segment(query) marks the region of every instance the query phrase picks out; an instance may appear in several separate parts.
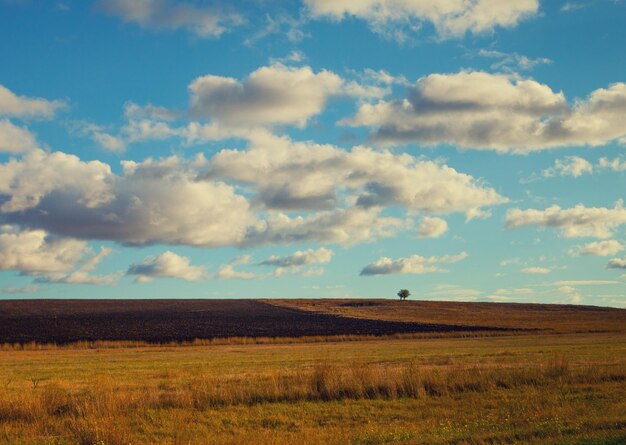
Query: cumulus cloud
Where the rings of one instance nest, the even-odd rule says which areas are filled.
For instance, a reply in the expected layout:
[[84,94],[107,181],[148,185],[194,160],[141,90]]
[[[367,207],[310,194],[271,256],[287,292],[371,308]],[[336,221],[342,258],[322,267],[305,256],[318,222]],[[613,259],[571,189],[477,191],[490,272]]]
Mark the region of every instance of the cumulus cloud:
[[199,7],[190,2],[183,2],[171,0],[98,0],[97,5],[100,9],[125,21],[137,24],[144,28],[153,29],[167,29],[171,30],[184,29],[201,38],[216,37],[243,23],[242,16],[233,12],[229,12],[215,6]]
[[453,74],[432,74],[418,80],[405,99],[382,100],[375,104],[365,103],[360,106],[355,116],[342,120],[343,124],[351,126],[369,126],[374,128],[373,139],[384,144],[418,143],[428,145],[453,144],[461,148],[494,150],[498,152],[526,153],[556,147],[579,145],[599,146],[624,137],[626,133],[626,83],[614,83],[606,89],[597,89],[586,98],[569,105],[563,93],[554,91],[548,86],[531,79],[524,79],[512,74],[494,74],[477,71],[463,71]]
[[197,173],[175,157],[159,161],[148,159],[141,163],[123,162],[123,172],[119,175],[112,173],[108,165],[98,161],[83,162],[78,157],[60,152],[48,153],[36,151],[0,166],[0,210],[5,221],[27,227],[36,228],[64,236],[89,239],[105,239],[136,245],[156,243],[183,244],[212,247],[237,244],[244,239],[248,226],[253,225],[256,220],[246,199],[236,193],[232,187],[220,182],[196,181]]
[[115,152],[121,152],[126,148],[126,144],[124,140],[120,138],[110,134],[97,130],[92,132],[92,137],[94,141],[107,150]]
[[361,271],[360,275],[364,276],[375,275],[398,274],[414,274],[418,275],[427,273],[444,272],[447,270],[441,268],[439,264],[446,264],[455,263],[464,259],[469,255],[465,251],[455,255],[447,255],[439,257],[433,256],[429,257],[425,257],[418,255],[413,255],[407,258],[401,258],[394,260],[387,257],[383,257],[373,263],[368,265]]
[[403,206],[414,212],[423,211],[439,213],[470,212],[485,206],[496,205],[508,201],[493,189],[485,186],[481,181],[439,163],[417,159],[409,154],[396,154],[386,150],[377,150],[366,147],[354,147],[350,152],[331,145],[323,145],[306,142],[294,142],[286,138],[265,134],[252,140],[249,148],[245,150],[221,150],[211,160],[205,176],[212,179],[227,178],[254,185],[259,190],[254,199],[267,208],[288,210],[330,208],[337,205],[339,192],[347,193],[354,197],[358,206],[365,208],[393,205]]
[[127,275],[137,275],[136,281],[140,283],[148,282],[156,278],[176,278],[187,281],[198,281],[206,278],[206,273],[204,267],[190,265],[190,259],[186,257],[180,256],[171,251],[167,251],[157,256],[147,257],[141,264],[134,264],[129,267],[127,271]]
[[38,146],[35,136],[25,128],[16,125],[6,119],[0,119],[0,153],[8,153],[15,154],[35,150],[39,147]]
[[620,157],[611,159],[604,157],[599,159],[598,166],[603,169],[609,169],[616,172],[621,172],[626,171],[626,159]]
[[65,102],[57,100],[51,101],[41,98],[30,98],[17,95],[4,86],[0,84],[0,116],[24,118],[52,118],[57,110],[66,106]]
[[235,269],[235,266],[244,265],[248,265],[251,261],[252,256],[248,254],[236,258],[232,260],[228,263],[221,266],[218,271],[217,276],[218,279],[226,280],[231,279],[258,279],[265,278],[265,276],[249,272],[241,271]]
[[44,277],[37,278],[35,282],[42,283],[53,283],[76,284],[105,285],[116,283],[123,273],[121,271],[116,273],[105,275],[94,275],[92,273],[102,260],[113,252],[111,248],[102,247],[98,253],[93,255],[85,260],[82,265],[75,270],[68,274],[52,273]]
[[607,268],[610,269],[626,269],[626,258],[612,258],[607,264]]
[[[0,217],[2,221],[32,229],[40,229],[66,237],[111,240],[127,245],[141,245],[158,243],[191,245],[208,247],[274,244],[314,241],[347,245],[389,236],[410,226],[409,220],[381,215],[384,209],[379,206],[336,207],[328,210],[292,216],[269,209],[257,214],[246,198],[236,193],[235,188],[223,182],[198,176],[198,167],[207,164],[204,158],[187,162],[175,156],[159,160],[147,159],[142,162],[123,161],[121,174],[112,173],[110,166],[98,161],[83,162],[78,157],[60,152],[49,153],[35,151],[0,165]],[[472,182],[470,176],[465,181]]]
[[565,176],[579,177],[586,173],[592,173],[593,169],[593,165],[583,158],[576,156],[569,156],[563,159],[559,159],[555,160],[554,166],[543,171],[542,174],[544,177]]
[[0,270],[12,270],[20,272],[26,275],[36,275],[63,274],[74,268],[88,252],[87,242],[79,240],[55,237],[42,230],[32,230],[20,231],[11,227],[5,227],[0,234]]
[[113,151],[120,151],[130,144],[143,141],[175,138],[182,139],[187,145],[234,137],[246,139],[268,131],[266,127],[276,125],[296,125],[303,128],[312,117],[321,113],[329,99],[336,96],[355,97],[361,102],[383,97],[391,92],[390,84],[401,81],[383,71],[366,70],[362,73],[351,72],[352,80],[346,80],[331,71],[323,70],[316,73],[309,66],[291,67],[275,62],[269,66],[261,67],[242,80],[214,75],[208,75],[197,78],[189,85],[190,99],[189,116],[193,119],[185,124],[174,123],[184,117],[184,113],[151,104],[142,105],[127,101],[124,107],[125,124],[116,132],[107,131],[103,126],[80,121],[77,126],[81,134],[87,135],[104,148]]
[[418,237],[427,238],[437,238],[446,233],[448,229],[448,225],[446,221],[440,218],[436,217],[424,217],[420,222],[418,228]]
[[547,274],[551,272],[551,269],[543,267],[528,267],[522,269],[521,272],[527,274]]
[[262,276],[254,273],[236,270],[235,269],[234,264],[227,264],[221,266],[218,271],[217,276],[218,279],[226,280],[231,279],[257,279],[262,278]]
[[585,256],[589,255],[598,256],[611,256],[624,250],[624,246],[617,240],[602,240],[604,241],[592,242],[582,246],[578,246],[569,250],[568,253],[573,256],[577,255],[581,255]]
[[0,211],[7,213],[16,213],[35,208],[41,204],[42,199],[60,189],[75,190],[74,200],[88,208],[93,208],[112,199],[109,189],[111,170],[109,166],[99,161],[82,162],[77,156],[66,154],[61,152],[47,153],[42,150],[36,150],[25,154],[21,159],[12,159],[4,164],[0,164],[0,196],[4,195],[5,199],[1,200]]
[[319,250],[309,249],[305,251],[297,251],[291,255],[282,257],[274,255],[258,264],[280,267],[292,267],[313,264],[321,264],[330,262],[333,256],[333,251],[322,247]]
[[[99,125],[82,122],[77,125],[79,134],[86,135],[103,148],[110,151],[121,152],[129,145],[137,142],[158,141],[176,138],[182,140],[184,146],[231,138],[246,139],[252,135],[268,131],[260,127],[238,127],[226,125],[217,122],[203,123],[192,121],[182,125],[176,125],[168,117],[153,113],[146,115],[139,113],[133,113],[129,115],[125,113],[126,123],[115,134]],[[163,109],[164,113],[171,110]]]
[[403,27],[418,28],[425,22],[431,23],[441,38],[461,37],[468,32],[475,34],[491,32],[497,27],[514,27],[521,21],[538,13],[539,0],[517,0],[504,2],[495,0],[480,0],[469,2],[436,2],[425,0],[406,1],[402,0],[304,0],[312,17],[325,17],[338,22],[346,17],[356,17],[366,21],[374,31],[402,40],[406,39]]
[[621,201],[618,201],[614,208],[606,208],[586,207],[581,203],[572,208],[563,209],[556,204],[543,210],[530,209],[526,210],[516,209],[509,210],[506,215],[506,227],[512,229],[532,225],[547,227],[558,228],[566,238],[581,237],[610,238],[616,228],[626,222],[626,212]]
[[566,295],[569,298],[564,302],[571,304],[580,304],[583,300],[583,296],[578,292],[575,287],[565,285],[567,286],[562,286],[556,289],[556,291]]
[[5,226],[0,233],[0,270],[14,270],[24,275],[37,276],[36,283],[96,284],[112,284],[117,280],[119,274],[104,275],[100,276],[91,274],[103,258],[111,253],[111,249],[102,248],[99,253],[93,253],[86,241],[56,237],[41,230],[22,230],[9,226]]
[[382,216],[380,208],[355,208],[337,209],[313,213],[309,215],[292,217],[283,213],[270,214],[267,219],[260,222],[249,229],[246,237],[243,241],[243,245],[278,244],[288,244],[302,242],[315,241],[325,243],[335,243],[347,246],[384,237],[393,236],[398,230],[407,229],[407,222],[398,218]]
[[293,124],[304,126],[309,118],[321,112],[330,96],[341,92],[343,79],[334,73],[324,70],[316,73],[309,67],[288,67],[279,63],[269,66],[259,68],[241,82],[233,78],[213,75],[208,75],[197,78],[189,86],[191,97],[191,112],[194,117],[214,119],[226,124],[235,125],[254,125]]
[[302,271],[302,267],[317,264],[324,264],[330,262],[334,254],[333,251],[322,247],[318,250],[310,249],[303,251],[297,251],[290,255],[281,257],[274,255],[259,263],[258,265],[275,266],[274,277],[278,277],[287,274],[294,274],[298,273],[304,276],[315,276],[323,274],[325,270],[318,268],[309,268]]

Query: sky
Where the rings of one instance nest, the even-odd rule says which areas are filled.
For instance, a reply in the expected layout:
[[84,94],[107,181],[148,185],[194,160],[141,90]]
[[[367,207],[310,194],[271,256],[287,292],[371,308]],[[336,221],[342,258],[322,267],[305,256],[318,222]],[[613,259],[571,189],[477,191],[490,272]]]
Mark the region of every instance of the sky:
[[251,0],[243,1],[113,0],[79,1],[0,0],[0,298],[395,298],[397,290],[407,288],[415,299],[465,301],[558,303],[626,307],[626,209],[623,202],[626,182],[626,2],[618,0],[573,1],[519,0]]

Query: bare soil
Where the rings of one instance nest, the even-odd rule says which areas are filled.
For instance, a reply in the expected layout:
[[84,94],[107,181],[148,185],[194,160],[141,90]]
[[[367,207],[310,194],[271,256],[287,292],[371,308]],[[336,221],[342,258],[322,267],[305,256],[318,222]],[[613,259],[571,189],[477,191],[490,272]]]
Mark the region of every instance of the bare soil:
[[172,299],[168,300],[10,300],[0,301],[0,343],[66,343],[80,341],[119,340],[157,342],[182,341],[228,337],[291,337],[337,335],[386,335],[400,333],[501,330],[508,330],[501,327],[450,325],[445,324],[367,319],[320,313],[268,304],[257,300],[227,300]]

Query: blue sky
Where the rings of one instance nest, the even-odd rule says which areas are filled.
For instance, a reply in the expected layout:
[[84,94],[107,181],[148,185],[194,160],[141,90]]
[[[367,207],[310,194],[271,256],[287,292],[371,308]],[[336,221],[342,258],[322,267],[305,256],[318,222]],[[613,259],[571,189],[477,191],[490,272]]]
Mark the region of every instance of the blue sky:
[[327,0],[230,2],[157,0],[41,1],[0,0],[0,208],[0,298],[134,298],[393,297],[399,288],[409,288],[416,298],[443,300],[564,303],[626,307],[625,173],[626,115],[626,3],[622,1],[473,1]]

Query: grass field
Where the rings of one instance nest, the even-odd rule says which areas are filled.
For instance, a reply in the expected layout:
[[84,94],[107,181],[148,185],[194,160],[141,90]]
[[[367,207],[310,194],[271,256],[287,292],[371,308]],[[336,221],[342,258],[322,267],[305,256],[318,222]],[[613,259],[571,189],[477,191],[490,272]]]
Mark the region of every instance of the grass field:
[[322,314],[332,314],[341,316],[375,320],[426,323],[445,323],[451,325],[475,326],[480,325],[503,328],[518,329],[534,329],[560,333],[583,332],[626,332],[626,310],[606,307],[544,304],[493,303],[422,301],[407,301],[376,299],[363,300],[343,299],[276,299],[278,300],[262,300],[268,304]]
[[[183,345],[103,344],[97,347],[89,343],[63,346],[0,351],[0,444],[245,444],[325,444],[430,443],[463,444],[527,443],[544,444],[626,444],[626,334],[623,329],[596,329],[601,325],[610,325],[622,311],[595,312],[595,326],[590,322],[580,329],[564,329],[468,337],[460,332],[450,334],[458,337],[436,338],[352,337],[347,341],[321,341],[297,342],[291,338],[258,344],[240,339],[230,344],[200,342]],[[352,310],[376,306],[342,306]],[[504,312],[510,317],[520,320],[521,314]]]

